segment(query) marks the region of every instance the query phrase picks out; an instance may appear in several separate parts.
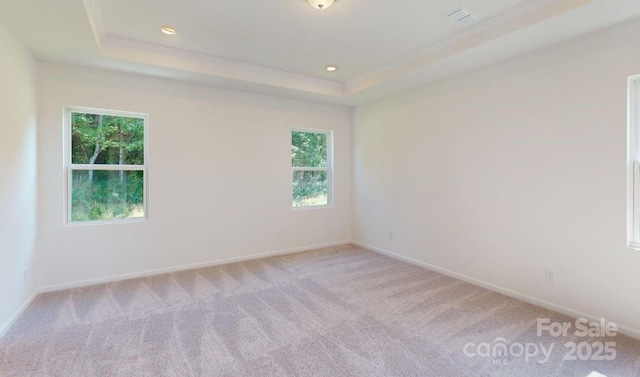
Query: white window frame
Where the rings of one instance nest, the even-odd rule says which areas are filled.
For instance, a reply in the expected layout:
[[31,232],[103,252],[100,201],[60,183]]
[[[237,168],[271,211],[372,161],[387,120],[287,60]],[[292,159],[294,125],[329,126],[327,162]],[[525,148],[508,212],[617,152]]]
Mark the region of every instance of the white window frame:
[[640,250],[640,75],[635,75],[628,78],[628,98],[627,159],[627,246],[633,249]]
[[[292,133],[295,132],[318,133],[327,135],[327,167],[323,168],[313,167],[291,167],[291,172],[290,176],[292,181],[290,186],[291,190],[291,194],[290,195],[292,208],[294,211],[303,210],[329,208],[333,207],[333,191],[334,193],[333,183],[333,131],[329,130],[294,128],[289,135],[291,141]],[[327,205],[300,206],[293,206],[293,173],[297,171],[327,171],[328,180]]]
[[[144,113],[93,108],[69,106],[64,106],[64,113],[63,152],[65,199],[64,200],[64,226],[79,226],[146,222],[149,218],[148,207],[148,183],[149,145],[148,118],[148,114]],[[72,113],[83,113],[134,118],[139,118],[143,120],[144,165],[82,164],[73,164],[71,158],[72,128]],[[72,171],[86,171],[86,170],[135,171],[143,171],[143,201],[144,217],[101,220],[73,221],[71,216],[72,206]]]

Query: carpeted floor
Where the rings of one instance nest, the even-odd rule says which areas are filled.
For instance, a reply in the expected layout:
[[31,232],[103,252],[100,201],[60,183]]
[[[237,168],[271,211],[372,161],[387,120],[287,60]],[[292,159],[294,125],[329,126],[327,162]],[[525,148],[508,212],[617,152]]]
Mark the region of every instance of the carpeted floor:
[[[590,348],[596,342],[615,342],[615,359],[611,361],[562,361],[569,351],[564,343],[586,341],[574,335],[556,338],[547,333],[536,335],[537,317],[566,322],[572,319],[430,271],[352,246],[333,248],[50,293],[39,296],[0,342],[0,376],[54,376],[77,377],[106,376],[325,376],[330,377],[353,376],[542,376],[598,376],[593,371],[610,377],[640,376],[640,342],[621,335],[611,338],[586,339]],[[520,345],[531,354],[540,343],[547,349],[554,347],[547,361],[541,351],[534,357],[520,356]],[[487,351],[502,341],[508,351],[487,357]],[[582,346],[579,355],[585,359],[587,347]]]

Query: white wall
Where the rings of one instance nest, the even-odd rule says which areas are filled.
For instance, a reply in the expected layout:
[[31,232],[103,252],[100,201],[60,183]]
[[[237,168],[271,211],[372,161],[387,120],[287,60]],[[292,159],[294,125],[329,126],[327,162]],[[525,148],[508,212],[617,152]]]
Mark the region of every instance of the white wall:
[[[244,257],[255,254],[350,240],[351,182],[351,109],[344,107],[309,103],[223,90],[154,78],[55,64],[40,64],[39,69],[39,212],[39,246],[44,254],[45,286],[53,286],[197,263]],[[149,113],[150,155],[148,173],[149,223],[64,227],[63,222],[63,201],[62,113],[65,105]],[[290,134],[292,128],[309,128],[333,130],[335,143],[335,202],[333,208],[297,211],[291,209]],[[275,239],[278,231],[282,234],[281,240]]]
[[35,65],[32,57],[6,27],[0,22],[0,119],[0,160],[2,167],[0,180],[0,335],[19,310],[35,292],[36,280],[32,270],[34,259],[36,224],[36,120]]
[[[354,133],[354,205],[353,238],[360,242],[575,311],[597,317],[603,316],[640,335],[640,251],[626,249],[626,80],[629,75],[640,73],[640,21],[634,21],[421,89],[405,95],[358,108]],[[544,268],[555,269],[558,283],[544,282]],[[394,240],[388,240],[387,233],[394,232]]]

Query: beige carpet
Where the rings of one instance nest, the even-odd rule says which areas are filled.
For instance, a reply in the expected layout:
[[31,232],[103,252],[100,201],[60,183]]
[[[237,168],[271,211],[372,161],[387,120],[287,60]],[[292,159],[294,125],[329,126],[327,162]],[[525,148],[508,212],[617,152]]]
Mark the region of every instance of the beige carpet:
[[[71,377],[112,376],[416,376],[566,376],[587,377],[594,371],[607,376],[640,376],[640,342],[620,335],[605,340],[616,342],[616,358],[612,361],[563,361],[566,341],[583,342],[574,336],[555,338],[548,335],[536,336],[536,317],[548,317],[562,322],[572,319],[421,268],[352,246],[346,246],[265,259],[63,291],[40,295],[0,342],[0,376],[66,376]],[[487,342],[493,344],[497,337],[508,345],[534,343],[555,344],[551,357],[544,364],[539,357],[528,361],[515,352],[494,357],[466,356],[464,350],[478,352],[477,345]]]

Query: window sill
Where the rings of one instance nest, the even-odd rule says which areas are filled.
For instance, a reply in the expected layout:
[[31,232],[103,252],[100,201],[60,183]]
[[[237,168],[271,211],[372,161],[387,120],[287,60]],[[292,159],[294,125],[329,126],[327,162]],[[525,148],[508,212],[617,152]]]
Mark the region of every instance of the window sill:
[[65,223],[65,227],[84,227],[100,225],[117,225],[122,224],[143,223],[149,221],[148,217],[142,217],[140,218],[119,219],[107,220],[80,221],[73,222],[69,222]]
[[638,251],[640,251],[640,243],[628,242],[627,244],[627,248]]
[[328,209],[333,208],[333,205],[329,204],[329,205],[312,206],[308,206],[292,207],[292,210],[295,211],[317,210],[322,209]]

